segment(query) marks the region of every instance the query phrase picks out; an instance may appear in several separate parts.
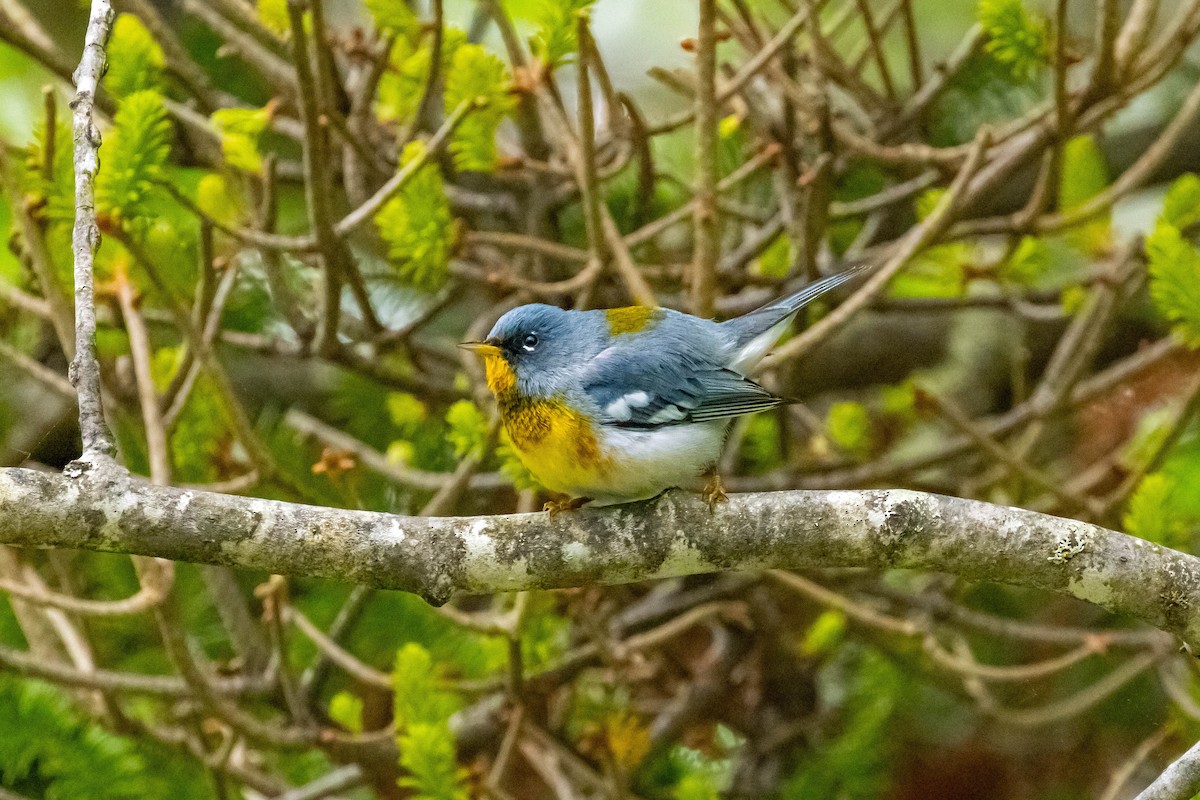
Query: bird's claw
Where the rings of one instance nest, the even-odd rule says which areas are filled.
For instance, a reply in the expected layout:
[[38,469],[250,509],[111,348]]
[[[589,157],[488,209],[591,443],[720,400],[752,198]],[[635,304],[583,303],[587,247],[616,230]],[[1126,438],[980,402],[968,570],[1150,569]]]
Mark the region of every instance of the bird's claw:
[[547,512],[551,521],[560,513],[578,511],[592,499],[584,496],[575,498],[566,498],[547,501],[544,505],[543,510]]
[[711,513],[715,513],[716,506],[729,500],[725,491],[719,474],[714,473],[710,477],[702,492],[701,496],[703,500],[708,506]]

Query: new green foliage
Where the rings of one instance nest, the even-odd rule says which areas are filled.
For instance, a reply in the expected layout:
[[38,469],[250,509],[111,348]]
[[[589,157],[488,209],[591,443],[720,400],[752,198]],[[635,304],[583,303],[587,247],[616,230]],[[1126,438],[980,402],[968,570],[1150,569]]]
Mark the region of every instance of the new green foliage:
[[[442,178],[436,166],[426,163],[419,167],[405,184],[376,214],[375,222],[386,245],[388,258],[404,281],[416,288],[434,292],[447,281],[450,254],[455,242],[454,220],[444,193]],[[401,167],[425,155],[425,144],[417,141],[407,145],[401,156]]]
[[[716,758],[698,750],[680,745],[672,749],[669,758],[671,766],[681,774],[671,793],[672,800],[719,800],[722,792],[728,788],[733,775],[734,763],[733,758]],[[728,750],[735,749],[742,744],[730,730],[719,725],[716,738]]]
[[[1058,204],[1061,209],[1068,210],[1081,206],[1101,192],[1110,184],[1109,169],[1104,155],[1095,137],[1091,135],[1080,135],[1068,140],[1063,149],[1061,176],[1058,189]],[[1107,210],[1070,229],[1068,239],[1082,251],[1090,253],[1102,253],[1110,249],[1112,240],[1111,211]]]
[[[37,681],[19,679],[10,675],[0,675],[0,786],[22,794],[52,800],[167,800],[181,800],[203,796],[203,783],[196,787],[196,775],[172,773],[179,765],[157,759],[153,768],[131,740],[109,733],[84,719],[59,689]],[[172,778],[179,780],[183,785],[172,786]]]
[[[25,177],[27,183],[25,191],[43,219],[53,223],[72,223],[74,218],[74,184],[72,130],[69,122],[59,121],[53,131],[53,152],[47,155],[51,139],[44,123],[34,129],[34,136],[27,149]],[[49,158],[49,170],[44,169]]]
[[488,432],[488,422],[482,411],[470,400],[458,400],[447,409],[445,416],[447,427],[447,438],[453,449],[456,458],[462,459],[468,457],[480,458],[483,454]]
[[228,108],[215,111],[210,118],[220,137],[222,153],[227,164],[238,169],[255,174],[262,175],[264,160],[259,147],[261,138],[270,123],[272,109],[270,105],[259,109]]
[[847,453],[859,457],[864,457],[869,453],[872,443],[872,427],[869,411],[863,404],[848,401],[835,403],[830,407],[826,421],[826,431],[831,441]]
[[412,791],[416,800],[467,800],[466,771],[457,765],[454,738],[449,725],[450,717],[461,708],[461,698],[443,688],[430,653],[418,644],[409,643],[399,648],[393,673],[394,695],[394,712],[401,766],[408,773],[399,779],[400,786]]
[[123,98],[141,91],[161,90],[164,62],[162,50],[151,34],[136,17],[128,13],[122,13],[116,19],[108,46],[108,69],[104,77],[104,85],[116,98]]
[[577,21],[579,14],[588,12],[596,0],[543,0],[534,12],[534,21],[537,26],[537,32],[534,36],[531,43],[534,54],[543,64],[552,69],[566,62],[578,49]]
[[104,139],[99,153],[103,167],[96,178],[96,204],[98,216],[111,225],[128,230],[142,229],[151,219],[150,198],[166,175],[166,163],[170,152],[172,129],[162,98],[155,91],[141,91],[130,95],[123,100],[115,116],[113,128]]
[[287,10],[287,0],[257,0],[256,6],[258,19],[266,28],[277,35],[284,36],[289,33],[290,25]]
[[228,175],[221,173],[207,173],[197,182],[195,201],[197,206],[212,218],[227,225],[233,225],[244,212],[245,199]]
[[1187,549],[1191,539],[1190,533],[1180,519],[1170,511],[1176,506],[1173,495],[1176,491],[1175,483],[1169,476],[1156,472],[1144,478],[1130,499],[1123,521],[1125,531],[1142,539],[1176,549]]
[[361,733],[363,729],[363,714],[364,704],[361,698],[349,692],[344,691],[338,693],[331,699],[329,707],[329,717],[348,730],[354,733]]
[[1039,85],[1051,52],[1051,39],[1046,19],[1029,10],[1020,0],[981,0],[976,11],[986,38],[984,47],[971,55],[960,69],[955,70],[945,88],[930,110],[928,143],[941,146],[963,143],[972,139],[981,125],[996,123],[1021,115],[1045,98]]
[[998,62],[1006,67],[1017,82],[1030,82],[1047,62],[1050,51],[1051,38],[1047,21],[1026,8],[1022,0],[980,0],[978,7],[978,18],[987,36],[986,50]]
[[[173,475],[179,481],[206,482],[229,476],[221,473],[219,466],[231,441],[225,408],[211,376],[200,374],[169,435]],[[182,350],[174,347],[163,347],[154,352],[151,366],[156,388],[162,393],[182,365]]]
[[[432,56],[432,46],[418,42],[415,38],[399,37],[395,42],[390,53],[388,68],[380,78],[376,99],[376,114],[383,121],[412,122],[429,87],[429,72]],[[441,74],[448,79],[453,60],[459,48],[467,44],[466,33],[456,28],[448,27],[443,31],[439,61]]]
[[1160,312],[1173,323],[1173,333],[1190,347],[1200,347],[1200,251],[1184,237],[1178,228],[1164,221],[1160,221],[1145,243],[1150,279],[1151,298]]
[[411,38],[415,36],[420,26],[420,22],[407,3],[403,0],[364,0],[364,4],[374,20],[377,28],[381,31],[398,37]]
[[1182,230],[1186,229],[1200,221],[1200,176],[1188,172],[1175,180],[1169,188],[1164,199],[1164,204],[1161,217],[1163,221]]
[[457,169],[467,171],[492,171],[496,160],[495,134],[500,122],[515,104],[510,92],[510,77],[503,61],[479,45],[465,44],[455,50],[445,84],[445,103],[447,114],[463,103],[472,103],[476,106],[459,124],[449,146]]
[[811,798],[834,798],[838,800],[873,800],[883,795],[888,783],[889,761],[898,744],[891,735],[894,713],[906,688],[905,675],[881,654],[868,650],[857,652],[840,652],[836,662],[826,667],[827,674],[821,689],[822,701],[830,706],[823,716],[832,723],[825,727],[833,729],[809,736],[814,746],[803,757],[791,777],[786,781],[782,795],[785,800],[807,800]]

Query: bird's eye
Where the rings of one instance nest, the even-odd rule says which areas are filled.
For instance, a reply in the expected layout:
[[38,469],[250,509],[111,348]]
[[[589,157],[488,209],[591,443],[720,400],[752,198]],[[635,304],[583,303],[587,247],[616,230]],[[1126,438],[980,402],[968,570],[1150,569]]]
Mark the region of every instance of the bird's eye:
[[523,347],[526,352],[533,352],[539,343],[539,338],[536,333],[527,333],[523,341]]

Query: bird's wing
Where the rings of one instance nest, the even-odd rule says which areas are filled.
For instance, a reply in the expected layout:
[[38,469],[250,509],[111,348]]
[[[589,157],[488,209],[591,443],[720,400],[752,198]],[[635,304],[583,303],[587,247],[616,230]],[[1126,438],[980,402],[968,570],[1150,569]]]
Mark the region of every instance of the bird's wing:
[[580,386],[600,410],[602,423],[620,427],[652,429],[666,426],[730,418],[764,410],[786,402],[758,384],[717,363],[713,357],[672,347],[653,349],[624,345],[611,347],[599,354],[588,366]]

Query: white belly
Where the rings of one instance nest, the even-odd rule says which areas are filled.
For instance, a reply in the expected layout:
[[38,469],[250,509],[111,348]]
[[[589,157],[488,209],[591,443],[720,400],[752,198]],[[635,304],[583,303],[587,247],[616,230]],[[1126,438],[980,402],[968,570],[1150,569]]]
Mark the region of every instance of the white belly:
[[601,451],[612,460],[601,485],[580,488],[578,495],[593,498],[593,505],[606,505],[650,498],[669,488],[688,485],[719,459],[728,424],[725,420],[663,427],[655,430],[641,430],[604,426],[600,445]]

